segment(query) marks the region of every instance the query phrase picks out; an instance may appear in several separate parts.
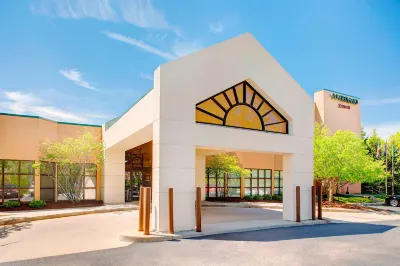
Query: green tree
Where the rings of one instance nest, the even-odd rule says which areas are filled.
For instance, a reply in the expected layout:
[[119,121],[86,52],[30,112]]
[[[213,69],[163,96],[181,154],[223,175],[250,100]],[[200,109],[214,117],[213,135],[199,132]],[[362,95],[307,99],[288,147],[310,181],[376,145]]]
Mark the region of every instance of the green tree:
[[[76,138],[66,138],[62,141],[45,141],[40,148],[40,152],[44,155],[41,159],[41,163],[33,166],[49,169],[51,176],[56,182],[59,193],[64,195],[70,202],[77,202],[82,201],[84,185],[87,180],[85,180],[85,173],[92,171],[96,165],[104,161],[104,151],[102,142],[97,138],[88,132]],[[57,165],[57,174],[56,176],[54,164],[55,162]]]
[[[211,157],[207,162],[207,166],[206,164],[207,169],[210,173],[214,173],[217,177],[223,175],[224,175],[224,190],[227,191],[227,179],[228,173],[230,174],[234,174],[238,176],[250,175],[250,171],[246,169],[244,169],[239,165],[239,161],[236,156],[230,155],[226,153],[220,153],[222,154],[212,155]],[[224,193],[225,196],[227,196],[227,193]]]
[[314,179],[323,183],[328,192],[328,197],[329,201],[333,201],[333,195],[338,188],[348,183],[371,182],[374,180],[384,178],[385,174],[384,167],[381,161],[376,161],[368,155],[368,151],[362,138],[351,132],[338,130],[333,135],[325,125],[316,124],[314,134]]

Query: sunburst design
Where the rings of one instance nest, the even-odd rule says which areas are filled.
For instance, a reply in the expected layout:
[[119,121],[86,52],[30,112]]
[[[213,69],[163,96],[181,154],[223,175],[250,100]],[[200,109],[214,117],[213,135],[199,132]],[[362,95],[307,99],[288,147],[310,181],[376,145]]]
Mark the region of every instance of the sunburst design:
[[271,132],[287,134],[288,132],[288,121],[260,94],[246,81],[244,81],[228,89],[201,102],[196,105],[196,122],[201,123],[250,129]]

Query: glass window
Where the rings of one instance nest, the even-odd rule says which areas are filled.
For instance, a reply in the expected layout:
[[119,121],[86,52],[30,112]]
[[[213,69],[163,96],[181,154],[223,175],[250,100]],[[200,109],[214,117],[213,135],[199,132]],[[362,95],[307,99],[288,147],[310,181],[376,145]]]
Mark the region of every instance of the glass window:
[[233,179],[229,178],[228,181],[228,187],[240,187],[240,179],[235,179],[237,178]]
[[24,202],[29,202],[33,200],[34,200],[34,190],[32,189],[20,189],[20,200]]
[[259,175],[257,176],[260,178],[264,178],[265,176],[265,171],[263,170],[258,170]]
[[240,197],[240,188],[228,188],[228,197]]
[[282,194],[283,190],[283,176],[282,171],[277,170],[275,171],[274,172],[274,194]]
[[21,175],[20,178],[20,188],[33,188],[34,186],[34,176],[32,175]]
[[4,173],[17,174],[19,173],[19,161],[4,160]]
[[252,174],[250,179],[245,179],[245,187],[247,187],[251,188],[251,194],[252,196],[257,195],[263,195],[266,193],[270,194],[271,188],[271,174],[272,170],[268,169],[247,169],[250,170]]
[[246,196],[250,196],[251,194],[251,189],[249,188],[245,188],[244,195]]
[[32,167],[34,163],[33,161],[21,161],[21,169],[20,173],[23,174],[27,174],[34,175],[34,168]]
[[85,188],[95,188],[96,186],[96,181],[97,177],[95,176],[87,176],[86,179]]
[[209,178],[208,186],[211,187],[216,187],[216,178]]
[[84,193],[85,199],[86,200],[95,200],[96,198],[96,189],[85,189]]
[[251,170],[252,174],[252,178],[257,178],[258,176],[258,170],[257,169],[253,169]]

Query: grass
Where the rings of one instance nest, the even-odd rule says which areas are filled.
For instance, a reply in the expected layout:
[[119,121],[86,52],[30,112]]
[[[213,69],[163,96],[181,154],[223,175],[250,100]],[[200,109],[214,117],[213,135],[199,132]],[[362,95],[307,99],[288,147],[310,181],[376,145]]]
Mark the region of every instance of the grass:
[[334,200],[339,202],[348,203],[372,203],[375,202],[371,199],[365,197],[359,196],[341,195],[339,196],[334,196]]

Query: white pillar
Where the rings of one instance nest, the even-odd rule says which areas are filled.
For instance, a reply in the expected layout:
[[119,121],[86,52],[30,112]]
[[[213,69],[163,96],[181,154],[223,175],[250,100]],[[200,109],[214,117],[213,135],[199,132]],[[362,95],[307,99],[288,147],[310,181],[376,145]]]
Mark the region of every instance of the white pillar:
[[196,150],[194,145],[184,145],[179,143],[180,135],[175,133],[176,138],[164,138],[164,134],[171,136],[167,131],[174,129],[167,125],[171,122],[164,120],[156,120],[153,125],[153,161],[152,190],[152,229],[159,232],[168,232],[168,188],[174,188],[174,223],[175,231],[192,230],[195,228],[195,155]]
[[103,168],[102,189],[102,194],[103,202],[107,204],[119,204],[125,202],[125,151],[117,149],[110,148],[105,150],[105,160]]
[[311,187],[313,184],[313,155],[293,154],[285,154],[283,157],[283,220],[296,221],[296,186],[300,186],[301,196],[301,203],[300,207],[301,211],[301,220],[307,220],[311,219]]
[[205,179],[206,161],[206,157],[201,155],[196,155],[196,165],[195,182],[195,186],[197,187],[201,187],[201,198],[203,202],[205,199]]

